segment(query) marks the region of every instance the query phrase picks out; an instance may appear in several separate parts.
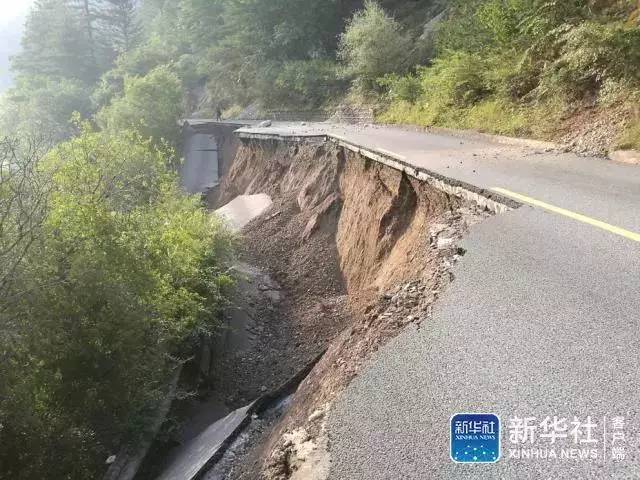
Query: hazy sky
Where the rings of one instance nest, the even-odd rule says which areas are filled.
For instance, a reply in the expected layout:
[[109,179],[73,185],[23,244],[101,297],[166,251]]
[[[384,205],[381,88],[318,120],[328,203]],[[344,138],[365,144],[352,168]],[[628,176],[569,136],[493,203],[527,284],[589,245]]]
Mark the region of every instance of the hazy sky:
[[23,17],[28,12],[29,8],[33,2],[33,0],[0,0],[0,25],[4,26],[16,19]]
[[23,28],[25,17],[34,0],[0,0],[0,92],[4,91],[12,82],[9,72],[9,57],[18,53],[20,44],[20,39]]

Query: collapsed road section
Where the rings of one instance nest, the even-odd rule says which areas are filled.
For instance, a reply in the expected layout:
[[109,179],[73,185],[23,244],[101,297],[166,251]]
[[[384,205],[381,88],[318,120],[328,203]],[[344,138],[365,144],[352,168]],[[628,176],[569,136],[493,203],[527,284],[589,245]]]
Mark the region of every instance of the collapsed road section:
[[228,479],[326,479],[329,457],[325,424],[332,403],[380,346],[409,325],[427,329],[432,306],[452,278],[451,267],[466,253],[457,244],[471,226],[508,206],[458,185],[448,184],[423,172],[411,172],[392,158],[382,157],[339,140],[322,137],[287,139],[242,136],[242,143],[211,201],[213,207],[243,218],[243,207],[261,198],[259,215],[247,223],[242,220],[243,262],[267,273],[278,286],[278,300],[271,305],[269,314],[260,318],[251,326],[254,339],[251,348],[223,363],[228,374],[219,380],[224,392],[232,391],[234,380],[244,384],[244,394],[230,395],[230,407],[238,408],[257,398],[253,392],[269,391],[301,370],[326,349],[325,353],[294,393],[278,402],[277,413],[253,414],[245,432],[234,432],[235,442],[231,442],[193,478]]

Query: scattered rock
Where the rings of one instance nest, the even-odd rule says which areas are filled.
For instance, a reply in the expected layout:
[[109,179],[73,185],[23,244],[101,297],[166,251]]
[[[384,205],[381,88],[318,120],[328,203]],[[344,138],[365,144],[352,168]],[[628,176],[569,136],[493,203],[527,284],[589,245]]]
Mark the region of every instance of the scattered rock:
[[563,146],[560,151],[571,152],[586,155],[605,155],[615,144],[617,139],[633,115],[628,106],[622,105],[603,108],[587,104],[577,106],[574,113],[568,116],[559,127],[560,132],[555,140]]
[[303,427],[284,434],[279,446],[273,451],[269,459],[264,477],[270,480],[323,480],[327,478],[329,470],[328,440],[323,428],[320,437],[314,438]]
[[316,410],[309,416],[308,420],[309,422],[313,422],[319,419],[324,417],[325,413],[325,411],[323,410]]
[[274,304],[278,304],[280,303],[282,298],[281,296],[281,292],[278,290],[268,290],[264,292],[265,296]]
[[439,250],[447,249],[452,247],[454,243],[454,239],[452,238],[445,238],[439,237],[436,245]]

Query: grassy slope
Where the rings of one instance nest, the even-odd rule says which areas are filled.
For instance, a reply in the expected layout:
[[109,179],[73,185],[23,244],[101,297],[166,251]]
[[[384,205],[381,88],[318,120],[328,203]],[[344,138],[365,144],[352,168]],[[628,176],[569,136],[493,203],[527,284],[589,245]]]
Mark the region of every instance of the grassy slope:
[[[480,13],[466,11],[464,17],[451,17],[444,26],[447,43],[429,68],[420,67],[414,74],[403,77],[391,85],[382,110],[378,117],[380,122],[445,127],[563,142],[585,152],[602,153],[621,148],[640,148],[640,124],[636,110],[640,89],[635,51],[640,47],[640,38],[636,21],[637,13],[629,2],[608,2],[607,7],[592,13],[569,24],[565,18],[547,27],[549,31],[538,35],[543,46],[538,51],[528,48],[531,41],[521,30],[525,21],[541,21],[542,14],[526,16],[517,10],[499,11],[492,7]],[[479,47],[457,38],[462,30],[477,35]],[[504,26],[510,16],[517,17],[512,26]],[[481,3],[488,5],[499,3],[488,0]]]

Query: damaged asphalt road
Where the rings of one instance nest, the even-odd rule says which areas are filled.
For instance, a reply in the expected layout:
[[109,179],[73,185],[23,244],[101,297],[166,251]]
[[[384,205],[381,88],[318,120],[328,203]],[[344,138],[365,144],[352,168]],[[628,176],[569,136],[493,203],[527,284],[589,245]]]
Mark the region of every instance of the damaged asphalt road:
[[[359,479],[623,479],[640,478],[639,434],[640,430],[639,354],[640,245],[578,223],[551,214],[525,207],[476,225],[463,245],[468,252],[455,269],[456,279],[436,305],[433,318],[418,331],[410,329],[385,346],[343,394],[331,412],[329,428],[332,463],[330,479],[354,480]],[[627,441],[626,460],[545,460],[509,458],[509,448],[525,446],[510,445],[508,423],[511,417],[536,417],[540,423],[546,416],[591,417],[599,426],[592,432],[602,448],[602,417],[625,416]],[[449,459],[449,419],[457,412],[493,412],[502,420],[502,458],[494,465],[459,465]]]
[[[346,126],[340,134],[369,148],[384,149],[435,172],[485,188],[500,187],[600,221],[604,226],[543,208],[524,207],[476,225],[464,243],[467,253],[455,270],[456,279],[436,305],[432,318],[418,330],[412,327],[381,349],[337,401],[329,417],[331,480],[386,479],[640,479],[639,351],[640,339],[640,243],[633,238],[640,229],[640,168],[522,147],[492,145],[383,128],[349,130]],[[459,465],[449,459],[449,417],[460,412],[496,413],[502,420],[502,458],[493,465]],[[596,458],[543,458],[545,448],[574,448],[571,437],[551,445],[541,437],[532,445],[510,443],[509,423],[513,417],[534,417],[539,425],[548,415],[585,421],[589,416],[596,427],[576,446],[597,448]],[[611,458],[612,437],[603,430],[612,417],[625,417],[624,458]],[[538,458],[517,458],[511,450],[526,449],[539,446]]]

